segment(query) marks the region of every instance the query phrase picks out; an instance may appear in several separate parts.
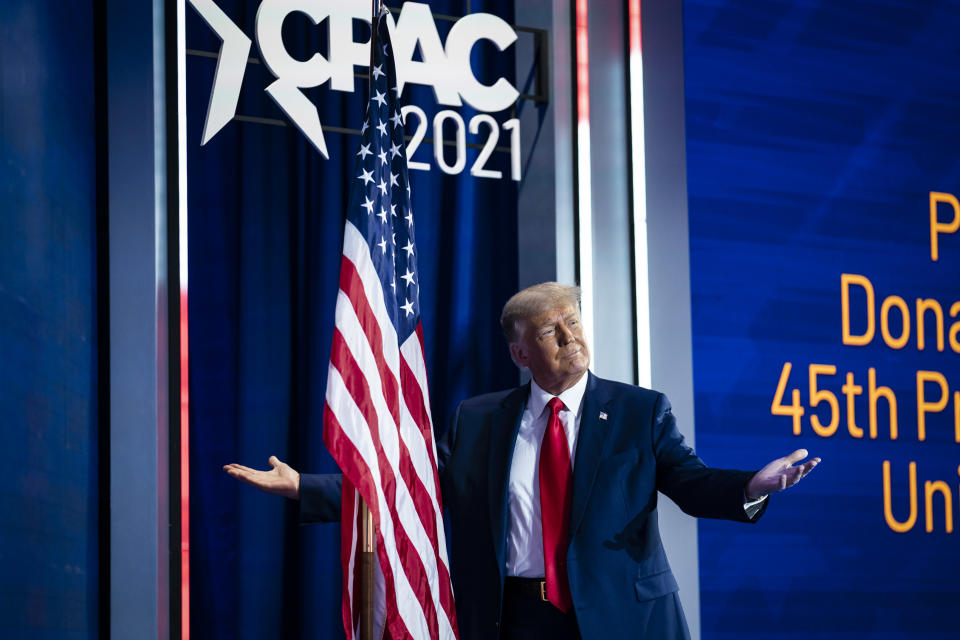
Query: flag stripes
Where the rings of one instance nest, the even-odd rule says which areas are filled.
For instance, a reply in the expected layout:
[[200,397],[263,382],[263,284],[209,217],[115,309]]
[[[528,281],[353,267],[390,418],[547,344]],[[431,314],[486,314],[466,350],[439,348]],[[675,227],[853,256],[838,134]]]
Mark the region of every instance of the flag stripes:
[[[378,414],[382,415],[386,410],[381,397],[366,384],[365,374],[370,366],[369,357],[361,358],[364,362],[354,360],[342,341],[337,339],[341,335],[338,330],[335,334],[331,365],[347,373],[342,377],[348,393],[355,402],[355,408],[360,414],[358,422],[362,421],[370,432],[375,451],[375,461],[365,459],[369,467],[377,464],[382,482],[380,513],[374,512],[375,524],[387,534],[389,529],[395,529],[394,538],[386,540],[388,548],[394,545],[404,570],[401,574],[410,582],[424,614],[430,638],[437,638],[436,610],[429,595],[431,582],[436,583],[436,575],[429,576],[421,556],[422,551],[429,543],[409,507],[411,499],[405,483],[396,481],[398,461],[398,442],[394,439],[396,426],[391,424],[378,425]],[[409,533],[416,539],[416,545],[411,539]],[[382,521],[386,518],[388,526]]]
[[[352,414],[353,422],[369,431],[371,449],[360,454],[368,477],[379,476],[381,485],[376,488],[378,502],[369,504],[379,531],[384,533],[388,556],[393,555],[400,559],[406,583],[419,594],[417,601],[423,614],[422,638],[439,638],[436,605],[438,599],[443,612],[444,637],[452,637],[453,598],[446,561],[441,554],[442,523],[436,489],[439,483],[435,471],[426,477],[434,492],[429,492],[423,480],[424,468],[433,466],[434,452],[425,446],[424,432],[430,436],[429,425],[415,424],[408,410],[406,398],[402,410],[395,396],[387,400],[384,390],[396,389],[396,378],[383,357],[377,358],[375,353],[384,347],[376,317],[362,288],[357,286],[359,275],[351,263],[340,271],[348,275],[341,280],[352,295],[340,289],[330,371],[327,387],[328,404],[333,414]],[[364,432],[348,433],[339,427],[338,421],[327,419],[327,432],[340,432],[353,443],[363,439]],[[420,444],[420,472],[415,472],[407,444],[410,440]],[[408,384],[404,389],[417,399],[418,413],[424,413],[420,384]],[[400,440],[402,420],[394,420],[395,411],[403,411],[409,418],[410,424],[405,435],[407,441]],[[382,508],[378,503],[384,502],[389,505],[412,506],[420,518],[414,522],[407,507],[398,515],[398,507]],[[384,380],[382,387],[367,384],[368,379]],[[331,395],[340,400],[338,412],[330,401]],[[432,562],[425,562],[421,554],[429,549]],[[401,367],[413,374],[405,357]],[[353,401],[346,407],[344,394]],[[396,592],[402,593],[406,590],[397,584]],[[427,566],[435,567],[436,573],[427,571]],[[356,311],[367,320],[361,322]]]
[[[374,277],[363,278],[348,256],[354,256],[362,264],[368,261],[366,244],[348,221],[341,272],[341,289],[336,311],[336,325],[330,367],[337,370],[373,439],[379,473],[388,504],[413,505],[414,509],[403,509],[399,518],[397,509],[388,510],[393,523],[400,522],[396,537],[397,548],[408,580],[421,595],[418,599],[424,613],[430,639],[439,637],[435,601],[440,601],[447,633],[453,634],[451,620],[455,614],[448,569],[441,553],[445,547],[432,433],[429,422],[424,421],[426,410],[421,386],[405,357],[400,358],[400,369],[407,372],[402,407],[396,392],[398,386],[397,375],[384,356],[392,336],[392,325],[382,327],[378,319],[384,315],[385,309],[373,310],[378,292],[368,298],[364,282],[376,289],[380,281]],[[407,342],[420,349],[419,338],[412,336]],[[415,420],[408,409],[412,405],[421,419]],[[414,522],[409,515],[412,510],[419,516],[419,522]],[[381,385],[369,385],[367,380],[380,379]],[[427,550],[432,557],[430,562],[421,556]],[[328,382],[328,396],[332,388]]]

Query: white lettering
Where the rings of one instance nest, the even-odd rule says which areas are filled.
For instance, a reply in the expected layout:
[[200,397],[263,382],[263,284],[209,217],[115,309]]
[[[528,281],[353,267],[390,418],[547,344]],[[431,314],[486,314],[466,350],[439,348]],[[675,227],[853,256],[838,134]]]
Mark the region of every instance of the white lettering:
[[454,74],[460,96],[473,107],[483,112],[496,112],[507,108],[515,102],[519,93],[508,81],[501,77],[491,86],[486,86],[477,81],[470,64],[470,54],[475,43],[482,39],[491,40],[501,52],[514,43],[517,38],[516,32],[502,19],[492,14],[478,13],[465,16],[455,23],[448,34],[446,49],[448,65]]
[[370,57],[369,41],[359,42],[353,41],[353,26],[355,19],[370,24],[370,3],[353,0],[328,0],[326,4],[329,8],[329,52],[331,67],[331,88],[336,91],[349,92],[354,91],[354,67],[368,68]]
[[[391,34],[394,49],[399,88],[402,93],[405,83],[413,83],[433,87],[438,103],[457,107],[462,104],[456,89],[458,80],[449,68],[446,55],[428,5],[412,2],[408,2],[403,5],[400,16]],[[422,61],[412,60],[419,44]]]
[[308,61],[299,61],[290,56],[282,40],[282,25],[288,15],[297,12],[305,14],[315,24],[319,24],[327,15],[315,4],[308,4],[301,0],[263,0],[259,6],[256,18],[256,38],[264,63],[277,80],[265,89],[268,94],[325,158],[329,158],[324,137],[316,108],[299,89],[318,86],[329,80],[330,64],[317,52]]
[[217,68],[202,137],[201,145],[205,144],[230,121],[235,113],[251,44],[251,40],[238,28],[212,0],[190,0],[199,15],[222,41]]
[[[300,90],[319,86],[329,81],[333,91],[353,92],[355,67],[366,68],[369,60],[369,42],[356,42],[353,38],[354,20],[369,22],[368,4],[352,0],[262,0],[256,15],[256,40],[263,62],[276,80],[265,89],[268,94],[321,153],[326,158],[326,147],[316,108]],[[509,108],[516,100],[520,93],[502,76],[490,87],[478,81],[470,65],[471,50],[479,40],[490,40],[502,52],[516,41],[516,33],[504,20],[491,14],[477,13],[461,17],[451,28],[444,46],[427,3],[405,2],[395,23],[391,14],[387,17],[394,53],[400,92],[408,83],[432,87],[438,104],[460,107],[464,100],[479,111],[494,112]],[[203,136],[204,144],[234,117],[251,42],[211,0],[189,0],[195,9],[223,41]],[[316,26],[325,21],[330,43],[329,60],[317,52],[304,62],[291,56],[282,41],[282,25],[293,14],[302,14]],[[418,50],[421,59],[413,60]]]

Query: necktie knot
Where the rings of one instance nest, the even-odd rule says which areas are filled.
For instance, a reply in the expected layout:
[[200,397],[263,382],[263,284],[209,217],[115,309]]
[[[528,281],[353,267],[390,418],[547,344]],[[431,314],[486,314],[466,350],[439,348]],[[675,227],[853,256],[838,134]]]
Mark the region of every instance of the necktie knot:
[[562,401],[559,397],[554,397],[550,399],[547,405],[551,411],[551,415],[557,415],[564,409],[564,405]]

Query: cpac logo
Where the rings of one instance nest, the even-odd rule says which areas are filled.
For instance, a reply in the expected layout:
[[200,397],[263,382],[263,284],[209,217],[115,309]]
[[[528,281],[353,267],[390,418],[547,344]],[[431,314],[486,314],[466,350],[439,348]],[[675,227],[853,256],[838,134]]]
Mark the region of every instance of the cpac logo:
[[[319,86],[329,81],[333,91],[353,92],[355,67],[367,68],[370,42],[355,42],[352,37],[354,20],[370,21],[369,3],[352,0],[262,0],[256,16],[256,39],[263,61],[276,80],[265,89],[268,94],[326,159],[328,155],[317,110],[301,90]],[[396,22],[388,15],[388,23],[395,56],[400,91],[408,83],[433,87],[438,103],[460,107],[464,101],[480,111],[493,112],[505,109],[515,102],[519,93],[506,79],[500,78],[492,85],[481,84],[474,75],[470,63],[471,49],[481,39],[491,40],[502,52],[518,38],[515,32],[503,19],[490,14],[476,13],[460,18],[450,29],[445,45],[441,41],[428,5],[406,1]],[[234,117],[252,42],[212,0],[189,0],[197,12],[222,41],[201,144],[205,144]],[[326,19],[329,36],[329,59],[316,53],[307,61],[296,60],[289,54],[282,41],[281,28],[285,19],[293,13],[301,13],[317,25]],[[422,60],[412,60],[418,44],[422,55]]]

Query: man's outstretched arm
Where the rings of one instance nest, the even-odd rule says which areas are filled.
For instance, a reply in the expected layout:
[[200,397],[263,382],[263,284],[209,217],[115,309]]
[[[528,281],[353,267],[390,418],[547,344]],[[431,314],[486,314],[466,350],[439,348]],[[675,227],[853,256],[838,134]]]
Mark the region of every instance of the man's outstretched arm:
[[820,457],[801,462],[809,455],[805,449],[799,449],[786,456],[773,460],[756,473],[710,468],[687,446],[678,430],[668,400],[661,394],[655,407],[653,428],[655,453],[657,457],[658,488],[665,493],[687,513],[693,516],[755,521],[766,505],[765,497],[792,486],[809,473],[821,462]]
[[291,467],[274,456],[270,456],[268,462],[273,469],[266,471],[257,470],[235,463],[224,465],[223,469],[231,476],[247,483],[267,493],[278,495],[293,499],[299,499],[300,485],[300,474]]
[[[341,521],[342,474],[301,474],[275,456],[270,456],[268,462],[272,468],[266,471],[258,470],[235,463],[224,465],[223,469],[231,476],[267,493],[283,496],[300,502],[300,523],[314,523],[337,522]],[[459,422],[461,405],[457,409],[443,438],[437,440],[438,470],[442,485],[446,484],[445,467],[453,449]]]
[[338,474],[328,474],[322,475],[306,474],[302,475],[273,455],[267,460],[272,468],[266,472],[234,463],[224,465],[224,470],[230,475],[267,493],[279,495],[300,501],[300,520],[305,523],[314,522],[334,522],[340,520],[340,515],[342,475]]

